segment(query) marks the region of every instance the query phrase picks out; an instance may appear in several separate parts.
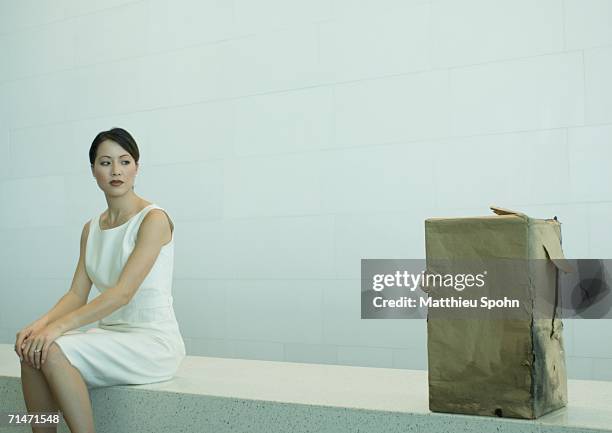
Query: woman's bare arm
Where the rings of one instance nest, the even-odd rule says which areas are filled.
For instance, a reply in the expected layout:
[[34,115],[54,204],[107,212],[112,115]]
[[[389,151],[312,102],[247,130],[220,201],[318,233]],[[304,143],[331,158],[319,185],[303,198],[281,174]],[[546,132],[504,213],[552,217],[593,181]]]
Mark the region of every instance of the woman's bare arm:
[[39,319],[47,324],[51,323],[86,304],[92,286],[92,282],[87,274],[85,267],[85,260],[86,244],[89,231],[89,221],[84,226],[81,234],[80,245],[80,251],[78,263],[75,271],[70,289],[66,294],[64,294],[53,308]]

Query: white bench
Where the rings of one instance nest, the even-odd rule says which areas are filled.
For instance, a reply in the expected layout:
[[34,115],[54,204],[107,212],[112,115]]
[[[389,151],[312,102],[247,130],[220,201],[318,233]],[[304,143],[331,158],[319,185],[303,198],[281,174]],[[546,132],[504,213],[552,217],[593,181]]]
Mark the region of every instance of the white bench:
[[[432,413],[428,409],[427,371],[377,368],[187,356],[174,380],[155,384],[99,388],[91,391],[97,433],[250,432],[280,433],[317,432],[341,433],[346,432],[510,432],[533,433],[603,431],[612,432],[612,382],[570,380],[568,384],[569,406],[535,420],[525,420]],[[25,412],[20,380],[20,364],[11,344],[0,344],[0,412]],[[12,427],[0,427],[0,432],[14,433],[31,430]],[[63,423],[58,431],[69,432]]]

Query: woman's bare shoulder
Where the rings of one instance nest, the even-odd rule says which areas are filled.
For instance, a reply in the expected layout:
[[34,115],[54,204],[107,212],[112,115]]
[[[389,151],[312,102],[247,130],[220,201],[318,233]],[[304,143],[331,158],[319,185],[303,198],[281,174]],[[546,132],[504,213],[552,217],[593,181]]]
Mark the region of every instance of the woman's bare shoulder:
[[90,224],[91,220],[88,220],[84,225],[82,230],[81,237],[80,241],[81,247],[85,248],[88,237],[90,226]]

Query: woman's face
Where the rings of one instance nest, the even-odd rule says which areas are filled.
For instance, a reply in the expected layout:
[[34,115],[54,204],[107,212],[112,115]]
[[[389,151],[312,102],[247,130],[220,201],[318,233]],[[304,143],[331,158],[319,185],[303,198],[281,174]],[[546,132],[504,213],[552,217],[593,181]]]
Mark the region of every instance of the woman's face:
[[116,196],[122,195],[131,190],[138,170],[138,166],[133,158],[127,151],[114,141],[108,140],[104,140],[98,147],[96,157],[92,171],[98,185],[106,194]]

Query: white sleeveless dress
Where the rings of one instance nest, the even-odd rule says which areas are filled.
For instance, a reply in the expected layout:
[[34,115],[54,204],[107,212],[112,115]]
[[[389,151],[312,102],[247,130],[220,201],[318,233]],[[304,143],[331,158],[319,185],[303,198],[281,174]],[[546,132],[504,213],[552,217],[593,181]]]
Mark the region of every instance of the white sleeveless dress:
[[[97,326],[83,331],[77,330],[69,331],[55,340],[69,361],[81,374],[88,388],[92,388],[124,384],[143,384],[169,380],[173,377],[186,354],[185,347],[173,309],[172,285],[174,254],[174,232],[171,241],[162,247],[156,262],[129,303],[97,322]],[[120,226],[104,230],[99,227],[99,215],[91,219],[87,241],[85,263],[87,273],[100,294],[115,285],[134,247],[139,227],[148,211],[155,208],[165,210],[152,203]]]

